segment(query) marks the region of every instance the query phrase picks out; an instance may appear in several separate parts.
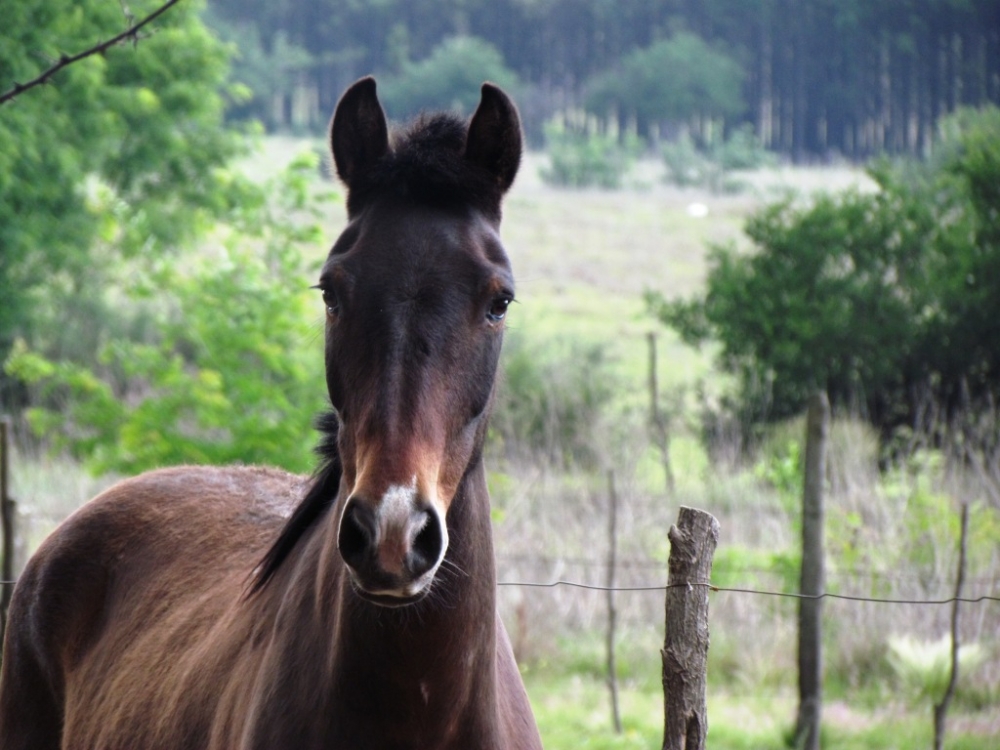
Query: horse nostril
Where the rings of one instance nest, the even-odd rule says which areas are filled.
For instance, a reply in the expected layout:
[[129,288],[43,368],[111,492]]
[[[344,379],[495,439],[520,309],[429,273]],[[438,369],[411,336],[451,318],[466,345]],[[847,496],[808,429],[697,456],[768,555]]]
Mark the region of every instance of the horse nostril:
[[407,556],[407,565],[413,578],[418,578],[436,565],[441,554],[443,545],[441,522],[437,514],[429,511],[422,511],[425,520],[412,541],[411,550]]
[[377,537],[377,527],[374,513],[365,505],[353,499],[348,504],[343,514],[339,530],[338,545],[341,556],[348,565],[355,568],[359,567],[373,548]]

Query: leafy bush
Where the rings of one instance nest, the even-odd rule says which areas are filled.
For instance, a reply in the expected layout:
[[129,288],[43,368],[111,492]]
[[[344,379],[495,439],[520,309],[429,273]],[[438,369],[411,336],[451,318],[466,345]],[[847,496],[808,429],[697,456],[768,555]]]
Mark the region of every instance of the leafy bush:
[[1000,338],[1000,232],[995,209],[1000,201],[1000,117],[994,109],[977,118],[962,132],[955,158],[929,176],[925,184],[903,179],[886,165],[872,171],[881,191],[822,196],[806,207],[787,200],[768,207],[749,219],[744,230],[757,249],[749,254],[732,247],[712,247],[706,294],[690,301],[667,301],[654,293],[648,298],[653,311],[692,345],[714,339],[721,342],[720,366],[741,381],[740,409],[748,422],[779,419],[801,412],[811,392],[825,387],[835,407],[859,408],[883,429],[917,421],[918,414],[934,412],[916,398],[927,398],[951,413],[974,401],[995,403],[1000,392],[1000,352],[992,343]]
[[712,568],[712,582],[721,587],[754,587],[766,589],[776,587],[782,591],[794,592],[798,590],[800,578],[801,553],[793,549],[779,550],[766,550],[755,549],[735,544],[730,544],[717,549]]
[[547,184],[570,187],[584,187],[595,186],[608,189],[616,189],[621,187],[623,179],[636,159],[640,146],[634,137],[625,139],[624,144],[612,136],[577,132],[550,122],[545,128],[548,155],[550,159],[550,167],[541,169],[541,177]]
[[[182,3],[155,21],[155,33],[143,34],[136,45],[120,45],[66,67],[47,85],[30,90],[0,108],[0,362],[6,358],[15,339],[21,337],[55,357],[69,349],[81,356],[94,353],[94,331],[116,325],[100,298],[107,270],[120,260],[142,254],[150,258],[182,245],[233,204],[235,183],[225,166],[241,150],[242,136],[223,125],[230,51],[202,23],[199,4]],[[113,2],[50,0],[6,6],[0,30],[0,67],[4,86],[34,78],[62,54],[82,49],[122,31],[122,8]],[[20,391],[0,372],[0,400],[6,409],[19,409]],[[154,5],[144,0],[130,5],[138,17]]]
[[[930,702],[934,706],[942,699],[949,683],[951,674],[952,645],[951,638],[947,636],[935,642],[924,642],[908,636],[895,636],[888,639],[888,662],[911,699]],[[968,675],[985,661],[987,654],[985,649],[978,643],[959,644],[959,674]]]
[[737,170],[751,170],[771,166],[776,162],[774,156],[760,145],[751,126],[747,124],[737,129],[726,139],[706,149],[699,149],[689,134],[685,133],[675,141],[664,145],[660,151],[666,168],[666,181],[681,187],[694,186],[706,187],[714,192],[737,192],[744,186],[727,173]]
[[573,342],[549,342],[529,344],[516,336],[508,336],[502,361],[501,387],[491,426],[494,441],[505,451],[525,450],[536,458],[543,458],[557,465],[594,465],[598,459],[595,435],[599,428],[599,417],[614,388],[605,363],[603,347]]
[[[804,478],[804,460],[800,441],[792,439],[779,448],[775,446],[762,457],[754,467],[754,476],[774,488],[785,510],[795,515],[801,507],[801,495]],[[793,524],[798,528],[801,520],[796,517]]]
[[616,68],[596,76],[588,82],[587,110],[602,116],[613,110],[635,116],[641,124],[663,121],[683,121],[695,115],[730,116],[743,110],[741,87],[743,74],[740,65],[724,52],[708,44],[698,36],[690,33],[679,33],[674,36],[628,54]]
[[664,145],[660,151],[666,168],[666,180],[670,183],[680,187],[699,186],[706,185],[709,181],[709,174],[715,167],[705,155],[698,150],[690,136],[685,133],[675,141]]
[[312,157],[299,160],[268,191],[277,201],[232,214],[229,228],[217,228],[220,245],[198,248],[198,256],[169,257],[133,271],[132,285],[124,291],[130,305],[146,308],[160,334],[149,344],[118,336],[101,348],[96,368],[49,359],[20,344],[6,364],[7,372],[34,387],[37,405],[28,412],[29,421],[37,431],[84,460],[93,471],[133,473],[158,466],[182,463],[270,463],[300,472],[311,468],[312,419],[324,405],[322,348],[311,311],[316,303],[307,292],[301,247],[319,245],[319,228],[290,217],[316,211],[318,198],[310,196],[310,180],[316,168]]
[[713,146],[711,153],[712,159],[725,171],[739,170],[752,170],[772,166],[776,163],[775,155],[763,148],[750,123],[745,123],[733,131],[724,141]]

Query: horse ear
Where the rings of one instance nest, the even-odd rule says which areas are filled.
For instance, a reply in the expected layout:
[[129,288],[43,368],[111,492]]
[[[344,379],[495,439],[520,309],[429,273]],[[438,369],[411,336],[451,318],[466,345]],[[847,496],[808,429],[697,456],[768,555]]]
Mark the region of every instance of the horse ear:
[[465,151],[465,158],[487,170],[496,180],[501,192],[506,192],[513,182],[518,170],[522,153],[522,137],[519,117],[515,105],[501,89],[491,83],[484,83],[481,92],[481,101],[470,122]]
[[331,144],[337,172],[349,189],[358,177],[368,170],[389,150],[388,131],[385,115],[376,95],[376,83],[374,78],[369,76],[358,80],[343,94],[336,108],[331,127]]

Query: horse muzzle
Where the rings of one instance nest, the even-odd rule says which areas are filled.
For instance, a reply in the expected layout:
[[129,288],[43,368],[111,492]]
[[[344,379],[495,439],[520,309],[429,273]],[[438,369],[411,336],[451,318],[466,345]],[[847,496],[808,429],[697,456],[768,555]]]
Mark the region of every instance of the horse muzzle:
[[415,487],[392,486],[377,503],[359,494],[351,495],[344,507],[338,533],[338,549],[348,568],[356,591],[367,600],[383,606],[404,606],[420,599],[428,591],[447,548],[447,530],[442,514],[433,504],[419,497]]

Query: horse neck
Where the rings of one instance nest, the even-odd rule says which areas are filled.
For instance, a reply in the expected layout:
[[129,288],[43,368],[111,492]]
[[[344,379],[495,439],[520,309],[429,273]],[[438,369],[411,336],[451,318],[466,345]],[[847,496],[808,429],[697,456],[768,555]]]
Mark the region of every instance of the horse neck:
[[[353,590],[336,547],[335,523],[312,538],[295,577],[302,586],[285,601],[286,626],[277,629],[290,639],[280,650],[300,664],[307,659],[314,665],[317,692],[327,694],[321,712],[350,724],[365,722],[368,710],[378,712],[374,720],[390,705],[394,715],[422,716],[420,731],[439,736],[443,733],[480,738],[496,733],[496,579],[488,494],[482,462],[477,460],[463,478],[447,516],[450,546],[435,585],[423,601],[405,608],[385,609],[362,601]],[[427,721],[438,721],[442,727],[428,727]],[[302,673],[286,676],[301,680]],[[294,665],[281,664],[279,672]]]

